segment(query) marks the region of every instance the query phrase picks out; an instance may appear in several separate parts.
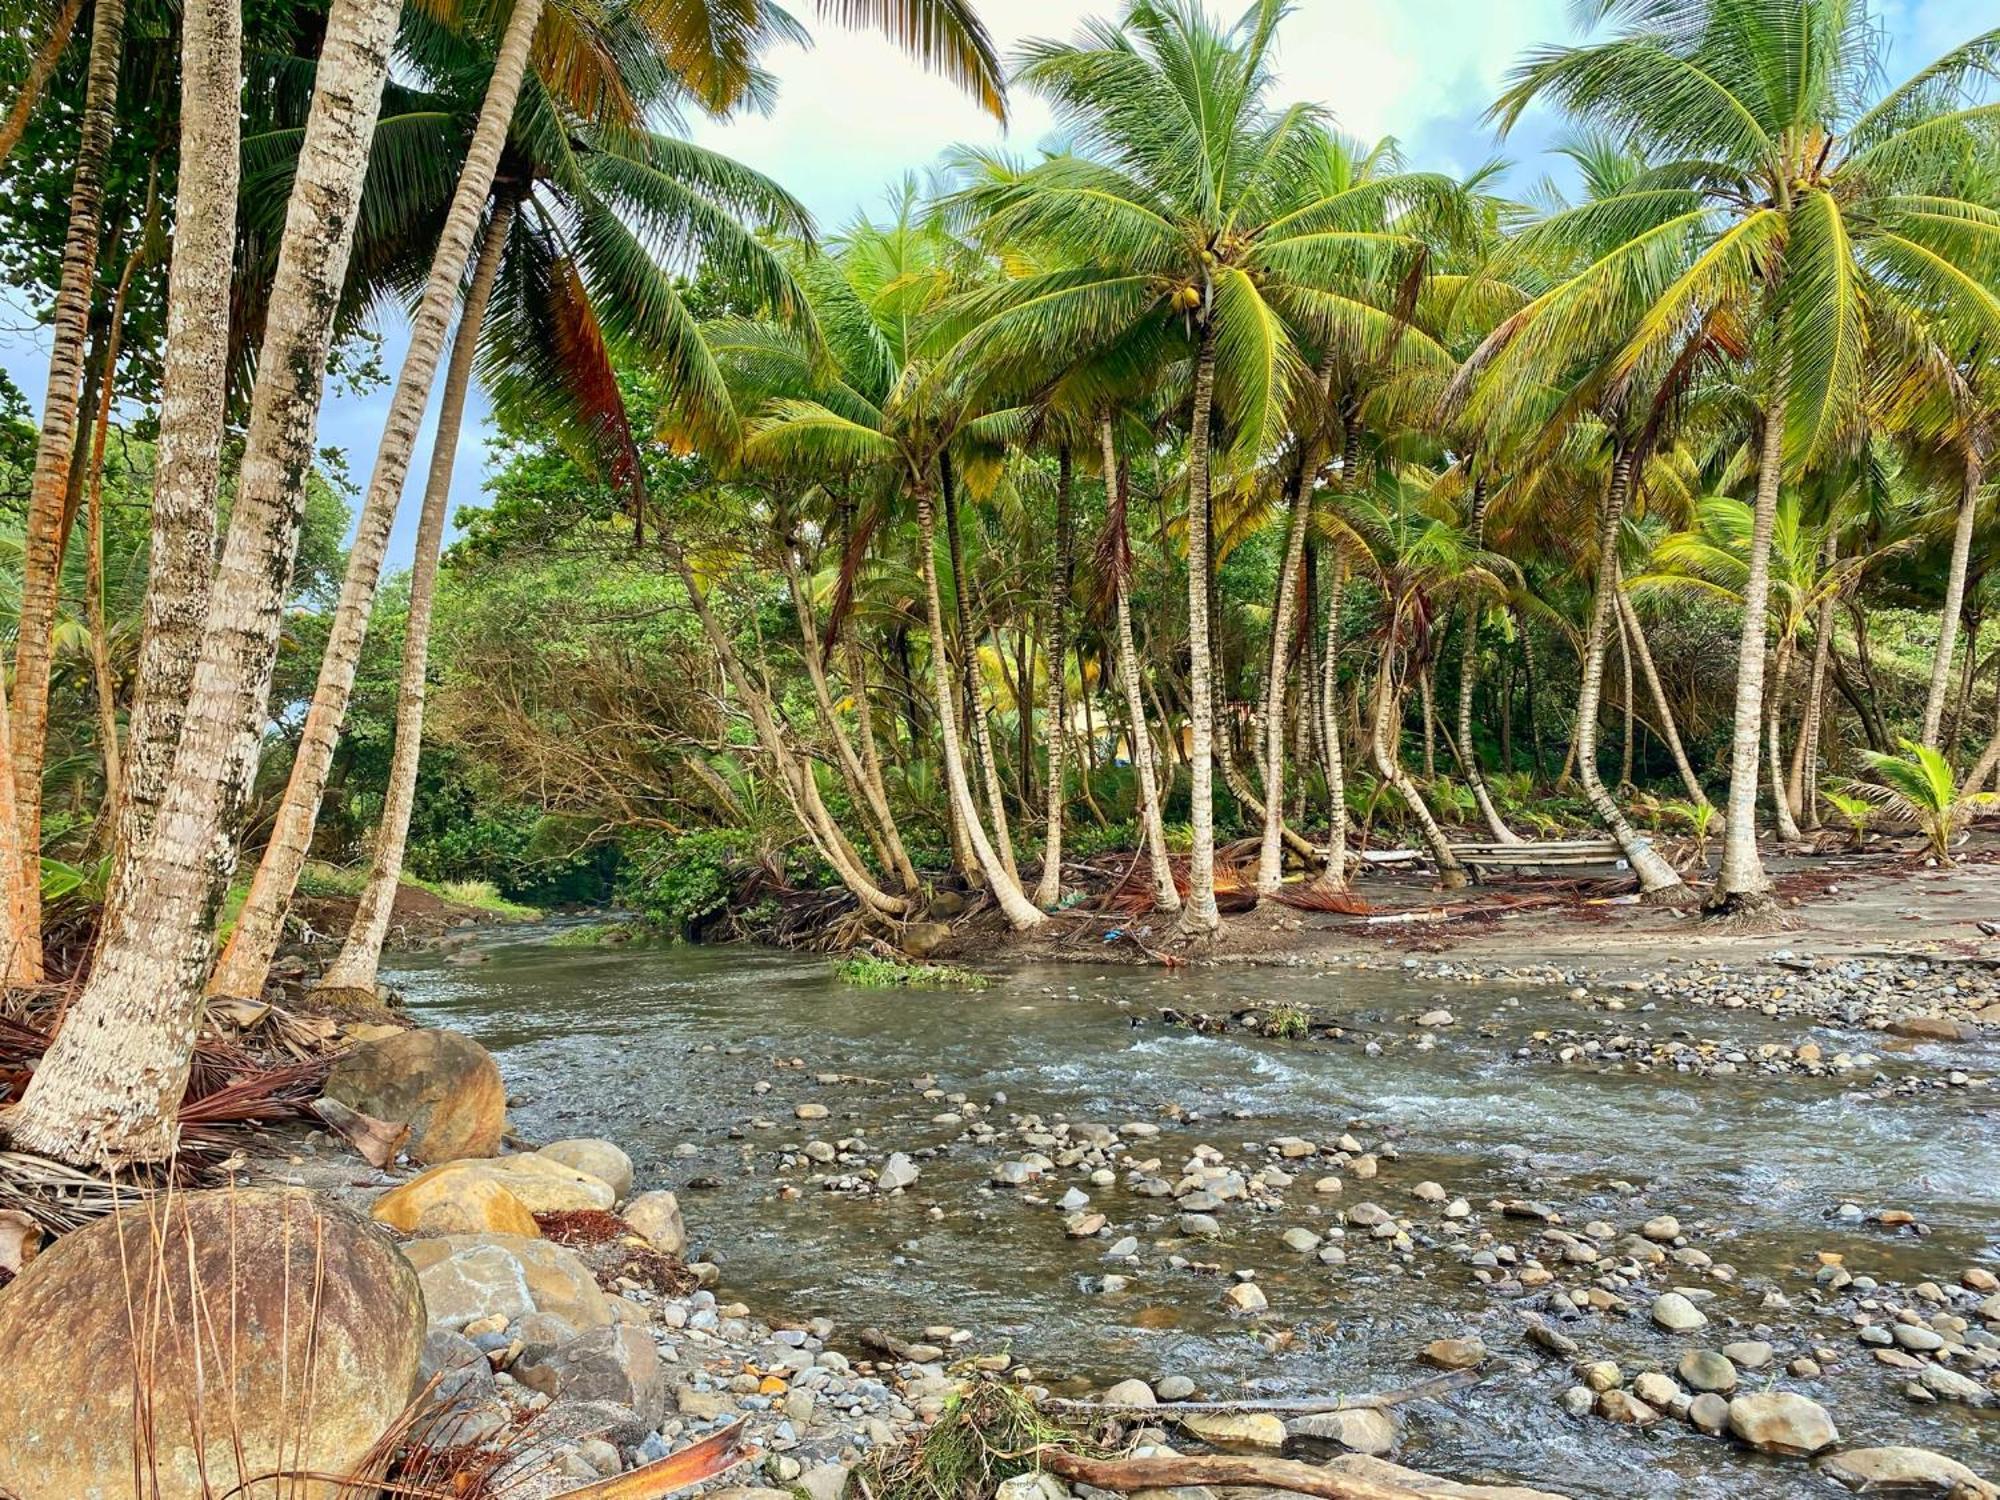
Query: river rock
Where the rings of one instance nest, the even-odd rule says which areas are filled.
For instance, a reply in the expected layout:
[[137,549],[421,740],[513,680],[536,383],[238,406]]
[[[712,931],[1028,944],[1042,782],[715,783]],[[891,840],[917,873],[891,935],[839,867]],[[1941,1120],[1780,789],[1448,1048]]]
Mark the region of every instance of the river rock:
[[452,1235],[410,1242],[403,1250],[420,1279],[431,1326],[456,1330],[473,1321],[493,1315],[515,1319],[534,1312],[549,1312],[580,1331],[611,1323],[611,1307],[587,1267],[572,1251],[546,1241],[506,1235]]
[[1614,1388],[1600,1393],[1597,1399],[1597,1412],[1604,1418],[1615,1423],[1643,1428],[1656,1424],[1661,1418],[1660,1412],[1625,1389]]
[[685,1253],[688,1241],[687,1229],[675,1193],[663,1190],[653,1190],[634,1197],[623,1208],[621,1215],[630,1227],[656,1249],[670,1255],[680,1256]]
[[1669,1331],[1678,1332],[1694,1331],[1707,1326],[1708,1319],[1686,1295],[1676,1292],[1668,1292],[1656,1298],[1651,1305],[1650,1314],[1654,1322]]
[[906,1153],[894,1152],[884,1162],[877,1174],[877,1189],[885,1193],[910,1187],[919,1180],[920,1172]]
[[1116,1383],[1106,1391],[1103,1398],[1106,1404],[1117,1406],[1152,1406],[1156,1404],[1156,1397],[1152,1388],[1144,1381],[1134,1378],[1130,1378]]
[[1484,1363],[1487,1357],[1487,1350],[1481,1339],[1475,1336],[1466,1338],[1449,1338],[1436,1340],[1426,1345],[1419,1357],[1425,1363],[1444,1370],[1457,1370],[1475,1368]]
[[1919,1383],[1937,1397],[1974,1406],[1984,1406],[1993,1399],[1992,1393],[1979,1383],[1955,1370],[1936,1364],[1927,1364],[1917,1377]]
[[1658,1243],[1670,1243],[1680,1236],[1680,1226],[1674,1215],[1661,1215],[1647,1221],[1641,1228],[1640,1233],[1645,1239]]
[[1224,1296],[1224,1301],[1229,1304],[1232,1312],[1238,1315],[1252,1315],[1266,1310],[1269,1302],[1262,1290],[1253,1282],[1243,1282],[1230,1287]]
[[612,1402],[632,1409],[649,1427],[656,1426],[665,1414],[667,1389],[661,1361],[650,1335],[644,1328],[630,1324],[612,1324],[590,1330],[550,1350],[525,1352],[510,1369],[517,1382],[554,1399]]
[[1159,1399],[1165,1401],[1177,1401],[1189,1399],[1195,1394],[1196,1386],[1190,1378],[1180,1375],[1168,1375],[1155,1383],[1155,1392]]
[[604,1182],[612,1188],[615,1201],[625,1199],[631,1192],[634,1176],[633,1165],[628,1155],[613,1142],[595,1138],[573,1138],[554,1142],[541,1148],[537,1154]]
[[1727,1394],[1735,1389],[1738,1379],[1736,1367],[1726,1356],[1705,1350],[1691,1350],[1684,1354],[1678,1365],[1679,1377],[1694,1391]]
[[[0,1299],[0,1491],[25,1500],[124,1500],[132,1495],[134,1442],[131,1379],[136,1357],[150,1358],[153,1430],[161,1500],[195,1500],[204,1494],[193,1437],[200,1430],[209,1476],[234,1483],[237,1443],[252,1474],[282,1467],[333,1473],[353,1472],[416,1392],[425,1311],[417,1276],[383,1233],[347,1210],[297,1190],[234,1189],[179,1194],[167,1208],[133,1210],[69,1234],[30,1264]],[[145,1281],[131,1295],[157,1302],[163,1327],[207,1329],[222,1347],[185,1339],[161,1336],[142,1357],[133,1348],[126,1275]],[[336,1487],[312,1483],[301,1494],[324,1500]],[[152,1236],[157,1221],[163,1243],[156,1260]]]
[[1962,1041],[1977,1040],[1979,1033],[1977,1027],[1948,1018],[1937,1016],[1907,1016],[1890,1022],[1886,1029],[1889,1034],[1906,1039],[1950,1041]]
[[904,924],[901,933],[901,948],[915,959],[928,959],[940,951],[951,938],[951,926],[945,921],[914,921]]
[[1334,1458],[1324,1467],[1327,1472],[1349,1480],[1374,1484],[1384,1493],[1407,1493],[1428,1500],[1568,1500],[1560,1493],[1520,1486],[1460,1483],[1405,1468],[1382,1459],[1360,1454],[1346,1454]]
[[1696,1429],[1710,1436],[1718,1436],[1729,1428],[1729,1403],[1723,1396],[1710,1392],[1704,1392],[1694,1397],[1689,1408],[1688,1419]]
[[1787,1391],[1737,1396],[1729,1403],[1730,1431],[1741,1441],[1764,1452],[1808,1457],[1840,1441],[1838,1431],[1829,1414],[1818,1404],[1805,1397]]
[[1851,1449],[1817,1459],[1815,1469],[1858,1493],[1905,1492],[1953,1495],[1962,1493],[1987,1500],[2000,1493],[1963,1464],[1939,1454],[1914,1447],[1889,1446],[1873,1448]]
[[344,1054],[328,1075],[323,1094],[366,1115],[411,1127],[407,1151],[413,1161],[429,1164],[497,1155],[506,1126],[506,1091],[498,1067],[486,1049],[467,1036],[450,1030],[418,1029],[362,1043]]
[[372,1218],[403,1233],[425,1235],[500,1233],[533,1238],[542,1234],[526,1204],[501,1183],[469,1163],[449,1163],[415,1177],[377,1198],[371,1208]]
[[1773,1360],[1774,1352],[1770,1343],[1756,1340],[1746,1340],[1725,1345],[1720,1352],[1740,1370],[1760,1370],[1768,1366]]
[[1192,1413],[1180,1419],[1182,1428],[1200,1441],[1219,1448],[1275,1451],[1282,1448],[1287,1434],[1284,1422],[1271,1413],[1218,1413]]
[[1348,1410],[1299,1416],[1286,1424],[1291,1437],[1334,1443],[1350,1451],[1380,1457],[1394,1450],[1399,1436],[1398,1424],[1390,1413],[1379,1409],[1358,1408]]

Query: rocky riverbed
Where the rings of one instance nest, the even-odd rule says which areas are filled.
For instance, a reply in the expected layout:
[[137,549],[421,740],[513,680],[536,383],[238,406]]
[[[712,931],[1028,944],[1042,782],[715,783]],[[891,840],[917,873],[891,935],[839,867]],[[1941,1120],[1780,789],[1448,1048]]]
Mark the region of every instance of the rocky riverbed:
[[[1623,972],[1393,959],[1280,974],[1027,971],[976,997],[882,995],[835,986],[815,961],[747,953],[573,954],[520,943],[473,969],[425,965],[399,975],[422,1013],[466,1027],[495,1047],[529,1134],[615,1133],[633,1153],[641,1180],[675,1188],[721,1302],[663,1317],[711,1312],[728,1337],[730,1399],[757,1400],[779,1334],[822,1340],[863,1381],[861,1415],[894,1430],[972,1370],[1077,1395],[1137,1379],[1156,1396],[1289,1398],[1402,1387],[1448,1366],[1472,1372],[1465,1390],[1363,1416],[1294,1417],[1293,1446],[1334,1439],[1467,1479],[1510,1477],[1578,1496],[1796,1494],[1822,1416],[1844,1451],[1898,1446],[1978,1466],[2000,1432],[2000,1307],[1982,1286],[2000,1260],[2000,1146],[1986,971],[1899,958],[1657,965]],[[790,1432],[803,1476],[881,1438],[837,1403],[833,1428]],[[1970,1029],[1898,1036],[1893,1027],[1929,1017]],[[660,1349],[688,1358],[676,1328],[653,1325]],[[776,1426],[786,1401],[774,1389],[756,1420]]]

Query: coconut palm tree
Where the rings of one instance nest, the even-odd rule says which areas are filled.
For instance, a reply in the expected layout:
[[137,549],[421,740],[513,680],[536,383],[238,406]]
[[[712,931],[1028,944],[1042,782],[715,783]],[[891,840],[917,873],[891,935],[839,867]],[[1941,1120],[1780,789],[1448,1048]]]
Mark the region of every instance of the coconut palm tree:
[[1278,0],[1258,0],[1234,26],[1218,26],[1196,0],[1134,0],[1116,22],[1089,22],[1073,42],[1033,41],[1019,51],[1018,82],[1049,100],[1073,141],[1075,154],[1056,156],[973,191],[988,239],[1019,245],[1055,267],[997,291],[979,338],[979,356],[988,362],[1065,363],[1081,350],[1109,345],[1150,322],[1174,334],[1186,366],[1187,528],[1193,853],[1182,930],[1204,936],[1220,926],[1214,893],[1214,662],[1210,638],[1212,473],[1218,432],[1240,469],[1277,447],[1296,396],[1312,378],[1302,343],[1323,344],[1380,322],[1382,300],[1357,301],[1339,289],[1358,280],[1394,287],[1419,259],[1418,243],[1379,227],[1379,211],[1395,189],[1330,193],[1301,201],[1296,185],[1325,138],[1318,112],[1309,106],[1271,107],[1272,43],[1286,7]]
[[1505,130],[1534,102],[1548,102],[1638,151],[1653,167],[1621,194],[1571,211],[1567,224],[1620,242],[1534,319],[1533,341],[1555,348],[1585,329],[1619,328],[1625,341],[1608,366],[1613,380],[1669,364],[1689,324],[1722,310],[1751,336],[1745,348],[1759,409],[1756,485],[1731,749],[1731,781],[1721,869],[1707,904],[1714,910],[1761,909],[1772,899],[1756,846],[1754,817],[1763,705],[1770,539],[1782,482],[1852,445],[1863,409],[1867,306],[1877,293],[1912,299],[1960,327],[2000,334],[2000,300],[1993,296],[1999,230],[1959,190],[1969,163],[1979,159],[2000,108],[1977,95],[2000,56],[2000,30],[1978,37],[1878,95],[1884,34],[1846,0],[1594,0],[1589,14],[1620,23],[1608,38],[1531,52],[1492,111]]

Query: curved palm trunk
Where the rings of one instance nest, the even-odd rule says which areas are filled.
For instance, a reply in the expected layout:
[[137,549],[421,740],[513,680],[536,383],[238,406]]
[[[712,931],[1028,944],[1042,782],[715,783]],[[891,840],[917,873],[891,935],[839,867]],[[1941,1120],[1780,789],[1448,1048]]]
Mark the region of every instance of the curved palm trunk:
[[[1817,831],[1822,825],[1819,814],[1818,777],[1826,691],[1836,617],[1835,600],[1830,592],[1821,602],[1814,625],[1814,646],[1804,718],[1793,755],[1790,791],[1794,813],[1808,831]],[[1838,539],[1829,533],[1822,557],[1829,566],[1838,559]]]
[[[966,571],[956,488],[948,455],[941,455],[939,463],[949,551],[954,577],[954,610],[960,641],[959,670],[962,707],[971,734],[975,773],[979,776],[993,822],[995,843],[1007,873],[1017,886],[1020,882],[1006,806],[990,726],[979,685],[977,636],[973,632],[970,579]],[[983,882],[984,876],[954,800],[952,820],[969,866],[966,872]],[[945,637],[938,636],[937,649],[946,649]],[[1021,690],[1017,688],[1016,701],[1022,704]],[[1022,715],[1024,727],[1028,712],[1023,706]]]
[[1256,889],[1260,898],[1276,892],[1283,882],[1284,729],[1287,711],[1287,691],[1291,674],[1291,653],[1306,538],[1312,507],[1311,477],[1302,459],[1294,479],[1287,547],[1278,582],[1278,598],[1273,620],[1264,709],[1263,772],[1265,803]]
[[[1129,552],[1122,534],[1115,540],[1116,559],[1112,565],[1119,677],[1124,694],[1131,733],[1131,753],[1139,784],[1139,812],[1155,888],[1155,910],[1177,913],[1181,903],[1166,845],[1156,759],[1143,698],[1141,671],[1133,634],[1128,584]],[[1115,508],[1121,528],[1125,511],[1127,473],[1118,460],[1113,424],[1108,417],[1099,424],[1108,494],[1114,486],[1118,496],[1107,501],[1108,508]]]
[[229,320],[198,310],[229,306],[234,258],[239,180],[240,22],[236,7],[205,4],[184,12],[180,158],[205,164],[200,174],[182,173],[177,189],[168,299],[169,358],[162,377],[150,526],[149,571],[133,700],[128,715],[110,891],[115,899],[151,837],[177,743],[208,616],[216,559],[217,493],[227,404],[217,396],[228,388],[231,359]]
[[1065,661],[1068,655],[1067,614],[1072,585],[1073,556],[1072,519],[1073,458],[1067,442],[1059,446],[1053,566],[1047,609],[1045,736],[1047,767],[1046,804],[1046,833],[1042,869],[1034,899],[1044,909],[1054,908],[1061,899],[1061,858],[1066,795],[1065,771],[1068,730]]
[[[177,1142],[175,1111],[185,1092],[216,914],[234,864],[236,828],[250,793],[302,511],[333,316],[345,278],[358,206],[399,12],[391,0],[334,0],[279,254],[236,496],[178,746],[149,844],[105,912],[94,970],[6,1125],[18,1146],[47,1156],[105,1166],[164,1159]],[[210,12],[232,0],[188,0],[184,47],[234,48],[240,37],[234,20]],[[221,159],[184,160],[180,191],[202,197],[233,167],[234,150]],[[170,329],[228,322],[227,301],[173,308]],[[235,69],[197,55],[184,70],[185,85]],[[226,105],[233,123],[238,100],[233,86]],[[170,335],[166,359],[179,355]]]
[[31,117],[68,44],[81,10],[81,0],[63,0],[63,4],[53,19],[49,30],[30,62],[28,71],[0,129],[0,165],[4,163],[20,140]]
[[1976,433],[1967,437],[1962,482],[1944,598],[1940,613],[1939,639],[1933,662],[1921,730],[1921,744],[1934,749],[1938,745],[1965,594],[1982,477],[1981,446]]
[[1320,884],[1335,891],[1347,888],[1347,815],[1338,676],[1341,643],[1344,561],[1337,553],[1331,561],[1325,627],[1325,641],[1321,663],[1321,737],[1329,800],[1328,827]]
[[1436,865],[1441,887],[1447,890],[1465,887],[1469,878],[1415,783],[1401,765],[1391,733],[1396,697],[1392,679],[1394,671],[1390,653],[1386,652],[1377,676],[1370,743],[1379,776],[1396,788],[1419,825],[1420,834]]
[[1210,544],[1208,506],[1211,420],[1216,367],[1216,345],[1213,327],[1204,320],[1196,362],[1191,415],[1188,478],[1188,601],[1190,676],[1189,691],[1192,847],[1188,897],[1182,909],[1179,928],[1187,936],[1207,936],[1221,927],[1214,886],[1214,733],[1213,668],[1210,632]]
[[951,697],[950,667],[945,645],[942,605],[935,563],[935,505],[928,489],[918,488],[915,498],[919,523],[920,570],[924,588],[928,627],[931,633],[934,689],[938,706],[948,792],[956,806],[978,863],[1005,916],[1016,930],[1027,930],[1047,920],[1044,913],[1028,900],[1017,880],[1000,861],[979,817],[966,774]]
[[35,455],[22,548],[22,580],[17,622],[12,709],[12,760],[17,828],[17,858],[4,875],[15,888],[9,901],[25,914],[10,950],[5,979],[27,984],[41,979],[40,898],[41,788],[45,754],[53,633],[70,512],[68,500],[78,441],[85,357],[102,225],[103,176],[114,127],[125,24],[125,0],[97,0],[93,19],[78,148],[61,269],[52,315],[49,375]]
[[1783,705],[1788,692],[1792,647],[1790,641],[1782,641],[1775,654],[1772,677],[1772,691],[1766,695],[1765,718],[1767,752],[1775,826],[1780,839],[1787,843],[1797,843],[1803,838],[1795,820],[1786,791],[1781,744]]
[[321,988],[373,990],[401,876],[418,779],[427,695],[428,644],[442,539],[457,448],[480,334],[516,210],[513,198],[502,198],[496,205],[484,235],[458,327],[447,372],[420,513],[412,567],[391,767],[369,873],[343,946],[321,981]]
[[1616,610],[1611,621],[1617,632],[1621,678],[1621,712],[1620,775],[1616,790],[1621,797],[1629,796],[1635,788],[1634,774],[1637,722],[1633,689],[1633,669],[1631,648],[1623,610]]
[[[1772,884],[1763,868],[1757,845],[1756,817],[1765,662],[1767,648],[1770,551],[1782,474],[1783,439],[1789,359],[1781,352],[1773,373],[1772,392],[1764,417],[1739,646],[1730,762],[1731,770],[1721,863],[1705,907],[1714,912],[1759,910],[1772,905]],[[1785,333],[1782,322],[1778,332],[1781,350]]]
[[1689,798],[1698,806],[1706,806],[1710,803],[1691,765],[1649,647],[1641,621],[1628,595],[1620,585],[1615,591],[1617,605],[1623,615],[1628,642],[1635,655],[1654,707],[1660,730]]
[[210,985],[212,994],[249,997],[259,995],[281,935],[283,919],[307,857],[361,654],[387,545],[438,366],[451,316],[486,206],[528,62],[543,0],[515,0],[443,231],[434,254],[422,301],[411,323],[410,344],[390,405],[314,692],[282,804],[232,937]]
[[1602,824],[1618,844],[1639,881],[1642,899],[1657,904],[1680,905],[1692,902],[1692,894],[1669,863],[1634,829],[1600,779],[1597,761],[1598,714],[1613,611],[1613,595],[1618,586],[1617,542],[1632,484],[1633,458],[1630,452],[1620,450],[1600,513],[1598,539],[1599,562],[1584,655],[1576,721],[1576,762],[1587,800]]

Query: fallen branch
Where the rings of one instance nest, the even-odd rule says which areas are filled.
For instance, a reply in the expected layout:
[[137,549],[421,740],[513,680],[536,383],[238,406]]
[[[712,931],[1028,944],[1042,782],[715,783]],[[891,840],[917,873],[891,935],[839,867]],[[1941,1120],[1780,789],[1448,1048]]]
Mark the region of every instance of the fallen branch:
[[1061,1478],[1116,1492],[1169,1489],[1187,1486],[1248,1486],[1280,1489],[1325,1500],[1428,1500],[1420,1491],[1338,1473],[1294,1460],[1232,1455],[1182,1455],[1167,1457],[1094,1459],[1057,1447],[1043,1447],[1037,1454],[1042,1467]]
[[1057,1398],[1045,1399],[1041,1405],[1050,1410],[1084,1413],[1141,1411],[1164,1413],[1226,1413],[1265,1412],[1277,1414],[1309,1415],[1361,1409],[1382,1409],[1418,1400],[1432,1399],[1477,1382],[1481,1377],[1476,1370],[1462,1370],[1439,1375],[1402,1388],[1348,1398],[1334,1396],[1264,1400],[1192,1401],[1157,1402],[1139,1405]]
[[741,1419],[698,1443],[638,1469],[559,1494],[556,1500],[658,1500],[706,1481],[759,1456],[759,1450],[740,1446],[747,1419]]

